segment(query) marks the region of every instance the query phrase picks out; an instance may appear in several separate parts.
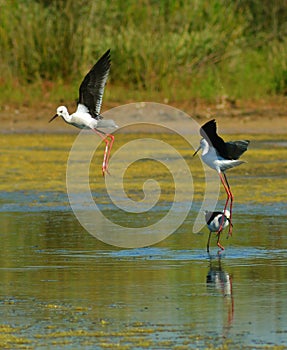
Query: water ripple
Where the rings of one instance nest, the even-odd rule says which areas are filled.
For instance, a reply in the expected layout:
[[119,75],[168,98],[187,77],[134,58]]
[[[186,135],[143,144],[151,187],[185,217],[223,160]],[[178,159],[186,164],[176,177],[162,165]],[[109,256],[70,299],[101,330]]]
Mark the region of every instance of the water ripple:
[[84,258],[107,259],[107,258],[131,261],[147,261],[145,260],[154,261],[203,261],[221,258],[230,262],[235,261],[237,265],[250,265],[252,259],[252,265],[261,264],[263,260],[276,260],[276,265],[287,265],[287,250],[283,249],[259,249],[251,247],[230,247],[225,252],[218,253],[215,248],[214,253],[209,255],[202,249],[196,249],[192,250],[184,249],[172,249],[164,248],[148,247],[146,248],[111,250],[85,251],[81,251],[55,250],[45,252],[48,254],[54,254],[76,258]]

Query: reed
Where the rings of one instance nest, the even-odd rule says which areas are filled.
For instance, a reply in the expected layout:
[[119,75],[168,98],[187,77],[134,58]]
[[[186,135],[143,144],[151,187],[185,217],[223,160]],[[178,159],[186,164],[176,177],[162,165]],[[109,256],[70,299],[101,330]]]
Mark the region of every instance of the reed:
[[160,2],[149,0],[104,1],[60,0],[51,1],[43,0],[0,0],[0,101],[22,102],[45,97],[49,99],[57,99],[55,91],[62,90],[64,96],[73,100],[77,94],[77,87],[81,78],[107,48],[112,48],[112,68],[109,82],[114,88],[114,92],[107,92],[109,99],[120,101],[136,99],[177,101],[200,98],[211,101],[224,94],[236,98],[255,98],[278,94],[286,94],[287,88],[286,30],[287,6],[285,1],[279,0],[274,3],[266,0],[244,1],[203,0],[195,1],[164,0]]

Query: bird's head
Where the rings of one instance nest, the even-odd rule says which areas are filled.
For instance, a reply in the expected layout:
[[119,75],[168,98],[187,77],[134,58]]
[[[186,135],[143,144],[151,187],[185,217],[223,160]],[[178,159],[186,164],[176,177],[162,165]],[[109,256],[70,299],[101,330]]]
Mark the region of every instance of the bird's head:
[[208,143],[203,137],[200,141],[200,145],[196,151],[194,152],[193,157],[202,149],[206,149],[204,148],[208,147]]
[[[228,219],[230,219],[230,212],[227,208],[225,211],[225,217]],[[223,212],[224,212],[224,211],[223,210]]]
[[50,119],[49,123],[53,121],[53,120],[59,116],[63,117],[65,120],[65,117],[68,113],[68,111],[66,107],[64,106],[59,106],[57,109],[56,114]]

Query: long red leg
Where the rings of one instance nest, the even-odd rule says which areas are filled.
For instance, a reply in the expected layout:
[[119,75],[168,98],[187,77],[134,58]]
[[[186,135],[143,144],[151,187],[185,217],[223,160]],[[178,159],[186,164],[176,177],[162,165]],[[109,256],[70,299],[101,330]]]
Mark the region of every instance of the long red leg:
[[114,142],[114,138],[115,138],[114,136],[110,134],[105,134],[107,135],[105,136],[110,138],[109,148],[107,153],[106,162],[107,168],[108,166],[108,164],[109,160],[112,147]]
[[103,177],[107,171],[108,174],[108,157],[110,153],[110,142],[107,137],[111,135],[106,135],[105,133],[101,132],[100,131],[96,129],[91,129],[100,136],[106,144],[104,154],[103,162],[102,167],[102,169]]
[[[226,211],[229,200],[231,200],[231,204],[233,200],[233,196],[230,190],[229,184],[226,183],[225,180],[226,177],[224,173],[224,177],[223,177],[221,172],[220,171],[219,176],[227,194],[227,199],[224,208],[223,213],[225,216],[226,212]],[[232,204],[230,207],[230,224],[229,231],[231,228],[231,231],[230,236],[232,232],[232,227],[231,216]],[[219,228],[218,232],[221,232],[224,221],[224,216],[222,216],[222,221]]]
[[233,229],[232,220],[232,210],[234,197],[231,191],[231,189],[226,176],[224,172],[224,176],[226,184],[229,190],[230,196],[230,216],[229,221],[230,225],[229,226],[229,230],[228,235],[231,236],[232,234],[232,227]]
[[104,154],[103,162],[102,167],[102,169],[103,177],[107,171],[108,175],[109,174],[108,167],[107,156],[109,149],[109,143],[108,139],[104,139],[104,140],[106,144]]
[[217,246],[222,250],[226,249],[221,245],[219,241],[220,241],[220,237],[221,231],[218,231],[217,236],[218,236],[217,241]]

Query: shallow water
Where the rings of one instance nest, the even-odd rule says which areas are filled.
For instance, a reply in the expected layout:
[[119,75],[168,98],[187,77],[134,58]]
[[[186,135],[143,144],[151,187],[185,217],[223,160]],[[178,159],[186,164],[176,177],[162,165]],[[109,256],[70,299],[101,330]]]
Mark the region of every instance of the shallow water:
[[[185,221],[176,232],[161,242],[151,247],[128,249],[107,245],[87,233],[77,220],[71,210],[65,188],[65,157],[63,153],[68,152],[74,136],[65,136],[58,151],[51,144],[59,145],[59,136],[21,136],[18,141],[10,135],[2,136],[2,180],[0,198],[1,245],[2,251],[0,258],[0,343],[3,348],[107,349],[199,349],[228,347],[234,349],[287,347],[287,252],[286,213],[287,203],[284,196],[286,189],[285,137],[274,140],[269,137],[258,136],[245,158],[250,162],[229,174],[236,200],[234,207],[233,236],[227,240],[226,235],[222,234],[222,243],[226,249],[219,255],[213,238],[210,257],[205,250],[208,232],[206,227],[198,233],[192,233],[193,223],[200,208],[200,187],[197,191],[192,208]],[[150,216],[161,217],[168,209],[170,194],[165,188],[160,204],[150,211]],[[100,180],[94,190],[103,210],[108,209],[115,219],[122,213],[100,196],[102,184]],[[136,198],[141,194],[128,187],[127,191]],[[262,166],[250,167],[254,158]],[[270,144],[278,152],[271,155]],[[16,180],[10,168],[17,169]],[[225,203],[223,195],[219,204]],[[132,176],[136,184],[134,172]]]

